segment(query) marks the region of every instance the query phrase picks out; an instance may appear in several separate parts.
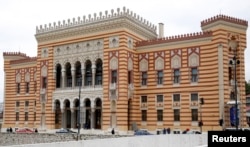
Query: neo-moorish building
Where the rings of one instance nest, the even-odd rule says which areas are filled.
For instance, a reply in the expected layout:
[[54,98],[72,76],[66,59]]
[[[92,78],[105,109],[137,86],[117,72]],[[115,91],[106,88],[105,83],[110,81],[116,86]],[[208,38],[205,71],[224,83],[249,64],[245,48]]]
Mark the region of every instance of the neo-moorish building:
[[[245,73],[244,52],[246,48],[246,32],[248,25],[247,21],[223,15],[220,15],[201,21],[201,32],[165,37],[163,31],[164,24],[159,23],[159,34],[157,34],[156,26],[126,8],[118,9],[107,12],[65,20],[42,26],[37,27],[35,37],[37,41],[37,57],[32,58],[23,53],[3,52],[5,77],[4,86],[4,100],[5,104],[3,128],[11,127],[16,128],[26,127],[47,130],[62,128],[77,128],[79,122],[82,129],[108,130],[113,128],[121,132],[138,129],[146,129],[150,131],[155,131],[170,127],[172,131],[177,133],[187,128],[200,131],[199,122],[203,121],[203,131],[220,129],[231,126],[230,117],[230,111],[235,105],[236,97],[239,110],[239,127],[247,127],[245,105],[241,105],[245,100]],[[224,122],[222,126],[218,125],[221,118]],[[239,60],[240,64],[235,63]]]

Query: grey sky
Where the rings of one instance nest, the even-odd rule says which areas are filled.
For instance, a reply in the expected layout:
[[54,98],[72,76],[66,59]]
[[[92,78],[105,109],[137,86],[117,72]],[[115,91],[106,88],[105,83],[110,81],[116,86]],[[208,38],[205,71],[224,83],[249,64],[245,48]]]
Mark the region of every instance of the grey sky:
[[[222,14],[250,21],[250,17],[249,12],[250,4],[249,0],[184,0],[145,0],[141,1],[129,0],[89,0],[91,1],[83,0],[1,0],[0,3],[0,79],[0,102],[3,102],[4,92],[3,52],[17,52],[19,51],[32,57],[37,55],[37,43],[34,36],[35,35],[36,27],[42,25],[69,19],[80,17],[91,14],[108,11],[112,9],[123,8],[124,6],[150,22],[158,26],[159,21],[160,22],[164,23],[165,36],[169,36],[190,33],[201,31],[200,24],[201,21],[219,14]],[[250,53],[249,49],[246,49],[245,54],[245,65],[246,81],[250,80]],[[247,44],[248,46],[250,32],[248,28],[247,33]]]

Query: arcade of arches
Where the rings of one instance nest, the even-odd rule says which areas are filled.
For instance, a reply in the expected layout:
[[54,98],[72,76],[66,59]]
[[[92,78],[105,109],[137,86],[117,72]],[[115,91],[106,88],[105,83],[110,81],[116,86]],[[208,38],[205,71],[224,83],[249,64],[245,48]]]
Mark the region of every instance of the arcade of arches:
[[87,60],[83,63],[79,62],[81,61],[77,61],[74,63],[66,62],[63,67],[62,64],[58,63],[55,68],[56,84],[56,88],[69,88],[69,87],[73,88],[76,86],[81,86],[85,87],[94,86],[101,86],[102,84],[102,78],[103,72],[102,61],[101,59],[97,59],[94,64],[89,60]]
[[[84,62],[78,61],[73,62],[57,63],[55,66],[55,78],[56,82],[55,84],[56,92],[62,92],[64,93],[63,97],[54,93],[53,99],[55,114],[55,128],[78,128],[79,120],[80,117],[80,127],[87,129],[101,129],[102,109],[102,98],[99,96],[95,96],[91,98],[80,98],[80,102],[78,98],[65,98],[65,96],[73,91],[73,95],[77,95],[77,89],[84,88],[85,92],[91,92],[97,93],[97,91],[93,91],[92,87],[97,87],[102,88],[103,69],[102,64],[102,59],[98,58],[94,60],[85,60]],[[80,110],[78,109],[80,105]]]
[[[71,103],[69,99],[65,99],[62,103],[59,99],[55,100],[54,105],[55,103],[55,122],[56,128],[78,128],[79,120],[79,99],[77,98],[72,101]],[[80,105],[80,128],[89,129],[101,129],[101,123],[102,115],[101,117],[102,111],[102,102],[100,98],[96,98],[95,100],[91,102],[90,98],[85,98]]]

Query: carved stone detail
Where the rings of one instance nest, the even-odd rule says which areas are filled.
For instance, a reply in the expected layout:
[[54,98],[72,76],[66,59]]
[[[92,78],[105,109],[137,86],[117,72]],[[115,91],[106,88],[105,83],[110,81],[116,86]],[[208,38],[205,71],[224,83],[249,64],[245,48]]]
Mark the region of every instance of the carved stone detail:
[[81,42],[79,42],[72,44],[68,44],[54,47],[54,69],[52,70],[56,70],[56,66],[59,64],[63,67],[61,68],[65,68],[66,63],[68,63],[68,62],[73,66],[78,60],[81,64],[83,70],[85,67],[85,63],[88,59],[89,60],[93,63],[91,64],[95,63],[96,60],[99,59],[103,60],[103,39],[96,39],[98,40],[93,40]]
[[41,76],[43,77],[47,77],[47,66],[43,66],[41,70]]
[[47,58],[48,56],[48,48],[42,48],[41,51],[41,58]]
[[133,38],[128,37],[128,38],[127,42],[128,40],[127,44],[128,48],[133,49]]
[[128,61],[128,69],[129,71],[133,70],[133,62],[131,58],[129,58]]
[[114,37],[109,37],[109,48],[115,48],[119,47],[119,36],[112,36]]
[[70,54],[77,54],[85,52],[92,51],[102,50],[103,48],[103,39],[96,39],[98,40],[93,40],[81,42],[77,42],[77,43],[63,45],[59,46],[55,46],[54,49],[54,55],[55,57],[64,56]]
[[142,59],[140,62],[140,71],[148,71],[148,61],[146,59]]
[[174,55],[176,56],[172,57],[171,62],[171,67],[174,68],[180,68],[181,66],[181,59],[178,55]]
[[115,70],[118,69],[118,59],[116,57],[112,57],[112,59],[110,61],[110,68],[111,70]]
[[192,66],[199,66],[199,57],[196,53],[192,53],[189,57],[189,64],[190,68]]
[[30,73],[28,71],[25,75],[25,82],[30,82]]
[[20,83],[21,81],[21,74],[19,72],[16,76],[16,83]]
[[163,70],[164,68],[164,60],[160,57],[158,57],[155,61],[155,70]]

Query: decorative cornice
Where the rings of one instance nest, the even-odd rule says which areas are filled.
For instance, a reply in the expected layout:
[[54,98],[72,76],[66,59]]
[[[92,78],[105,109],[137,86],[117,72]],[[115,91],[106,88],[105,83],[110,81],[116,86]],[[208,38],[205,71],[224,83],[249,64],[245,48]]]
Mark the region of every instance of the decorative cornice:
[[170,37],[159,38],[152,40],[145,40],[138,42],[136,42],[136,47],[140,47],[143,46],[159,44],[166,43],[182,41],[196,39],[207,37],[211,37],[212,36],[212,32],[210,31],[206,31],[208,32],[201,32],[186,34],[182,35],[168,36]]
[[215,16],[208,19],[202,21],[201,23],[201,27],[202,27],[215,22],[221,20],[228,22],[237,24],[242,25],[247,27],[248,25],[248,21],[232,17],[220,14],[220,15]]
[[35,35],[38,42],[51,40],[52,39],[64,38],[68,36],[76,35],[80,35],[90,33],[101,31],[104,31],[108,29],[113,29],[119,27],[126,27],[132,29],[137,29],[137,32],[139,32],[150,39],[150,38],[154,38],[157,36],[156,31],[156,26],[151,23],[150,23],[135,13],[123,7],[123,11],[120,11],[120,8],[117,8],[117,12],[116,12],[112,9],[110,15],[107,10],[103,16],[102,12],[100,12],[98,17],[96,13],[92,16],[88,14],[88,20],[84,15],[83,18],[78,17],[78,19],[73,18],[72,20],[68,19],[68,21],[63,20],[62,22],[60,21],[57,23],[54,22],[53,27],[51,24],[42,26],[36,28],[36,35]]

